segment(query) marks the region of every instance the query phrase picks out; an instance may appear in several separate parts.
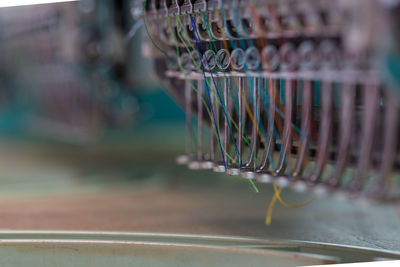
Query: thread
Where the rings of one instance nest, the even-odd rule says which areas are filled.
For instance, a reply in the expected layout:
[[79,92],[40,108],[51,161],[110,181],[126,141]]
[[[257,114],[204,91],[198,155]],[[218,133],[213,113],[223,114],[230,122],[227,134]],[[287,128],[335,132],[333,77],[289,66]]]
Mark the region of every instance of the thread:
[[142,16],[143,24],[145,28],[147,35],[151,41],[154,47],[159,51],[167,58],[170,60],[172,60],[165,51],[158,46],[153,39],[150,34],[148,29],[145,17],[145,8],[147,4],[147,0],[144,0],[144,3],[142,11]]
[[[185,73],[184,69],[180,61],[180,55],[179,48],[177,42],[177,41],[174,37],[173,39],[175,43],[178,60],[178,65],[182,74],[184,77],[186,82],[190,82],[192,90],[198,95],[199,95],[199,93],[195,86],[191,83],[189,79]],[[213,117],[210,110],[203,97],[204,96],[200,96],[202,102],[211,121],[213,118]],[[172,34],[172,27],[170,22],[170,18],[168,17],[169,30],[170,30]],[[226,156],[231,160],[233,160],[233,158],[228,155]],[[225,149],[222,145],[222,148],[225,154]],[[215,129],[215,134],[217,134],[217,132]]]
[[[227,169],[227,167],[224,153],[222,148],[222,144],[219,133],[218,128],[216,121],[214,110],[211,104],[211,110],[213,118],[213,122],[214,122],[216,130],[217,130],[217,137],[219,144],[221,152],[223,162],[225,169],[226,171]],[[199,42],[196,35],[198,35],[196,26],[193,19],[192,15],[190,13],[190,17],[192,21],[193,28],[195,32],[195,36],[197,48],[200,55],[201,55],[199,47]],[[207,94],[211,103],[210,89],[207,83],[206,84],[206,88]],[[203,62],[201,59],[201,65],[203,73],[204,78],[206,81],[206,77]],[[216,87],[214,79],[213,79],[215,87]],[[204,50],[202,47],[203,53],[204,55]],[[219,99],[220,97],[218,93]],[[220,100],[222,103],[221,99]]]

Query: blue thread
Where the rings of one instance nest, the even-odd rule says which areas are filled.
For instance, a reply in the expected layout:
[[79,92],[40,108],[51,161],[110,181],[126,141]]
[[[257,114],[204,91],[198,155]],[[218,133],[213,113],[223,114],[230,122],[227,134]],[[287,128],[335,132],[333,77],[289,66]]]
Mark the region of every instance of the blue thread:
[[[228,122],[228,125],[233,143],[234,145],[236,156],[239,156],[238,158],[240,158],[240,153],[239,152],[236,143],[233,133],[232,129],[231,124],[227,115],[225,111],[225,106],[223,103],[219,94],[218,88],[215,81],[211,71],[210,72],[211,76],[217,93],[225,116]],[[195,31],[196,29],[195,37],[197,43],[196,34],[199,36],[198,34],[196,25],[193,25],[193,18],[192,20],[192,25],[194,29]],[[217,50],[217,49],[214,40],[214,48],[216,52]],[[201,43],[200,41],[200,43],[200,44],[204,54],[204,49]],[[239,159],[239,166],[241,166],[241,163]],[[209,68],[209,64],[207,61],[208,66]],[[206,20],[205,23],[208,23]],[[215,75],[218,77],[218,74]],[[211,45],[211,40],[210,43]]]
[[[219,143],[220,149],[225,170],[227,170],[227,167],[225,159],[224,151],[222,148],[222,144],[220,138],[220,136],[216,121],[214,110],[212,104],[211,106],[211,112],[212,110],[213,119],[217,134],[217,138]],[[192,22],[193,29],[195,34],[196,46],[199,53],[201,56],[200,48],[199,50],[199,45],[197,33],[197,29],[194,23],[194,21],[192,16],[190,13],[190,15]],[[212,103],[211,99],[210,90],[207,82],[205,83],[206,85],[207,93],[210,103]],[[206,81],[206,77],[204,69],[203,61],[202,60],[200,61],[203,73],[204,78]],[[218,97],[220,98],[218,91],[216,90]],[[210,67],[207,61],[208,68],[209,67],[210,69]],[[204,53],[204,49],[202,49],[203,51],[203,55]],[[225,116],[226,114],[224,110]]]
[[[298,127],[293,123],[291,123],[292,126],[299,135],[305,137],[308,139],[306,135],[303,133],[302,132],[300,128]],[[285,117],[282,111],[277,107],[275,107],[277,113],[284,119],[285,119]],[[252,46],[253,46],[252,40],[248,39],[249,44]],[[320,86],[320,84],[317,84],[318,93],[319,95]],[[266,95],[267,102],[265,103],[269,103],[268,97],[265,92],[264,94]],[[234,8],[235,11],[236,9],[237,15],[237,16],[241,16],[240,15],[237,11],[237,8]],[[243,41],[239,40],[239,43],[240,41],[243,47]],[[313,142],[309,141],[311,145],[313,144],[311,143]],[[235,46],[233,42],[231,44]],[[318,97],[318,103],[319,101],[319,96]],[[246,71],[246,67],[245,65],[245,69]],[[248,33],[247,34],[248,36]]]

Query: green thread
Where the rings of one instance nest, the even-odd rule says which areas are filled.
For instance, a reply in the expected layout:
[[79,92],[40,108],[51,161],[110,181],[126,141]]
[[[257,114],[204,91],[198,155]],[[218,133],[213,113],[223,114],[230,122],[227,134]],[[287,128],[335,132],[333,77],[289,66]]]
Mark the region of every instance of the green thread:
[[147,35],[151,41],[154,47],[158,50],[163,54],[165,55],[165,57],[171,60],[167,53],[157,45],[151,36],[149,32],[145,18],[145,9],[147,2],[147,0],[145,0],[144,3],[142,11],[142,18],[143,22]]
[[[238,106],[237,106],[235,101],[234,101],[232,89],[231,89],[229,81],[227,81],[228,90],[230,91],[232,100],[237,112],[239,119],[240,124],[243,131],[244,135],[243,139],[248,146],[249,146],[251,154],[252,154],[254,158],[254,154],[252,150],[250,140],[248,136],[242,121]],[[215,53],[217,53],[217,48],[215,44],[215,41],[211,33],[211,30],[207,21],[205,14],[205,12],[202,12],[204,22],[206,27],[206,31],[208,36],[211,40],[209,43],[211,47],[213,47]],[[227,79],[226,71],[222,69],[224,78]],[[221,85],[219,79],[217,79],[220,87],[221,87]],[[222,65],[221,61],[218,62]],[[218,74],[216,73],[217,78],[218,78]]]
[[[199,93],[195,86],[191,83],[189,79],[185,73],[184,69],[180,61],[180,55],[179,48],[177,42],[178,41],[174,38],[173,37],[176,46],[176,50],[178,59],[178,65],[182,74],[183,74],[185,80],[191,84],[191,87],[193,91],[195,91],[196,94],[199,95]],[[208,115],[209,115],[211,121],[213,119],[212,116],[211,112],[205,100],[202,96],[200,96],[201,98],[202,103],[206,110]],[[227,154],[226,150],[222,145],[223,153],[224,153],[228,156],[226,157],[233,161],[234,160],[231,156]],[[172,32],[172,27],[170,22],[170,18],[168,16],[168,23],[170,31]],[[213,129],[215,130],[215,134],[217,134],[217,129]],[[220,126],[217,123],[218,127]]]
[[[217,54],[217,50],[218,51],[216,46],[215,41],[211,33],[211,30],[205,15],[205,13],[203,10],[202,14],[204,23],[206,27],[206,31],[208,36],[211,41],[209,43],[211,47],[213,47],[215,53]],[[242,121],[238,107],[235,106],[237,109],[238,114],[240,123],[245,137],[243,137],[244,141],[246,142],[250,149],[250,152],[255,159],[254,151],[252,149],[249,139]],[[251,178],[249,181],[254,191],[258,193],[259,191],[255,183]],[[233,95],[232,91],[230,87],[230,83],[228,82],[227,81],[227,85],[232,97],[232,101],[235,103],[234,98],[233,100]],[[216,72],[217,79],[219,87],[221,87],[220,81],[218,78],[218,73]],[[226,73],[224,69],[222,69],[224,78],[227,79]],[[220,65],[222,65],[222,61],[219,61]],[[220,60],[219,58],[216,60]]]

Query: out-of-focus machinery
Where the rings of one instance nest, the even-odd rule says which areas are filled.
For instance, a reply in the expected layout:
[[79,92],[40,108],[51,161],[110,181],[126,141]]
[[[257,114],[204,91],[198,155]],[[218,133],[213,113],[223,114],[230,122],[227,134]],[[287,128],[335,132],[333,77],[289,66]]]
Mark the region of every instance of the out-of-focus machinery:
[[0,22],[2,26],[0,32],[0,62],[0,77],[2,101],[2,129],[27,132],[59,140],[85,142],[96,139],[108,129],[129,128],[138,116],[139,105],[132,88],[127,66],[132,63],[130,59],[130,42],[125,37],[131,17],[124,1],[102,2],[89,1],[55,4],[0,8]]

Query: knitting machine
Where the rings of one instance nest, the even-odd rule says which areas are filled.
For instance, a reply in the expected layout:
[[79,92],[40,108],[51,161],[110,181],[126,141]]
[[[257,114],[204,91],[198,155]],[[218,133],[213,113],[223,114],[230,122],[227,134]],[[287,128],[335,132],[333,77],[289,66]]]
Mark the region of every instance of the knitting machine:
[[235,1],[213,0],[148,0],[137,1],[133,8],[137,16],[143,16],[148,37],[147,54],[156,60],[156,72],[165,86],[186,111],[187,155],[178,158],[179,163],[186,164],[192,169],[210,169],[265,183],[272,182],[281,187],[290,186],[299,191],[312,189],[319,194],[329,192],[349,196],[367,196],[374,199],[387,200],[398,198],[400,186],[398,176],[400,153],[398,129],[399,119],[399,52],[398,18],[400,1],[391,1],[271,0]]
[[[399,0],[116,0],[112,1],[84,0],[55,3],[60,0],[2,0],[0,6],[0,145],[4,153],[0,154],[0,266],[11,266],[205,266],[292,266],[400,259],[400,213],[396,201],[400,195],[399,93],[400,77]],[[185,112],[187,117],[162,91],[152,72],[156,74],[166,90]],[[177,157],[177,162],[194,170],[214,170],[194,172],[173,163],[176,156],[186,150],[186,155]],[[284,187],[293,188],[280,196]],[[357,197],[357,201],[348,201],[349,197]],[[241,177],[245,179],[233,179],[228,175]],[[314,195],[325,195],[314,201]],[[148,71],[153,63],[155,72]],[[151,59],[143,61],[141,54]]]

